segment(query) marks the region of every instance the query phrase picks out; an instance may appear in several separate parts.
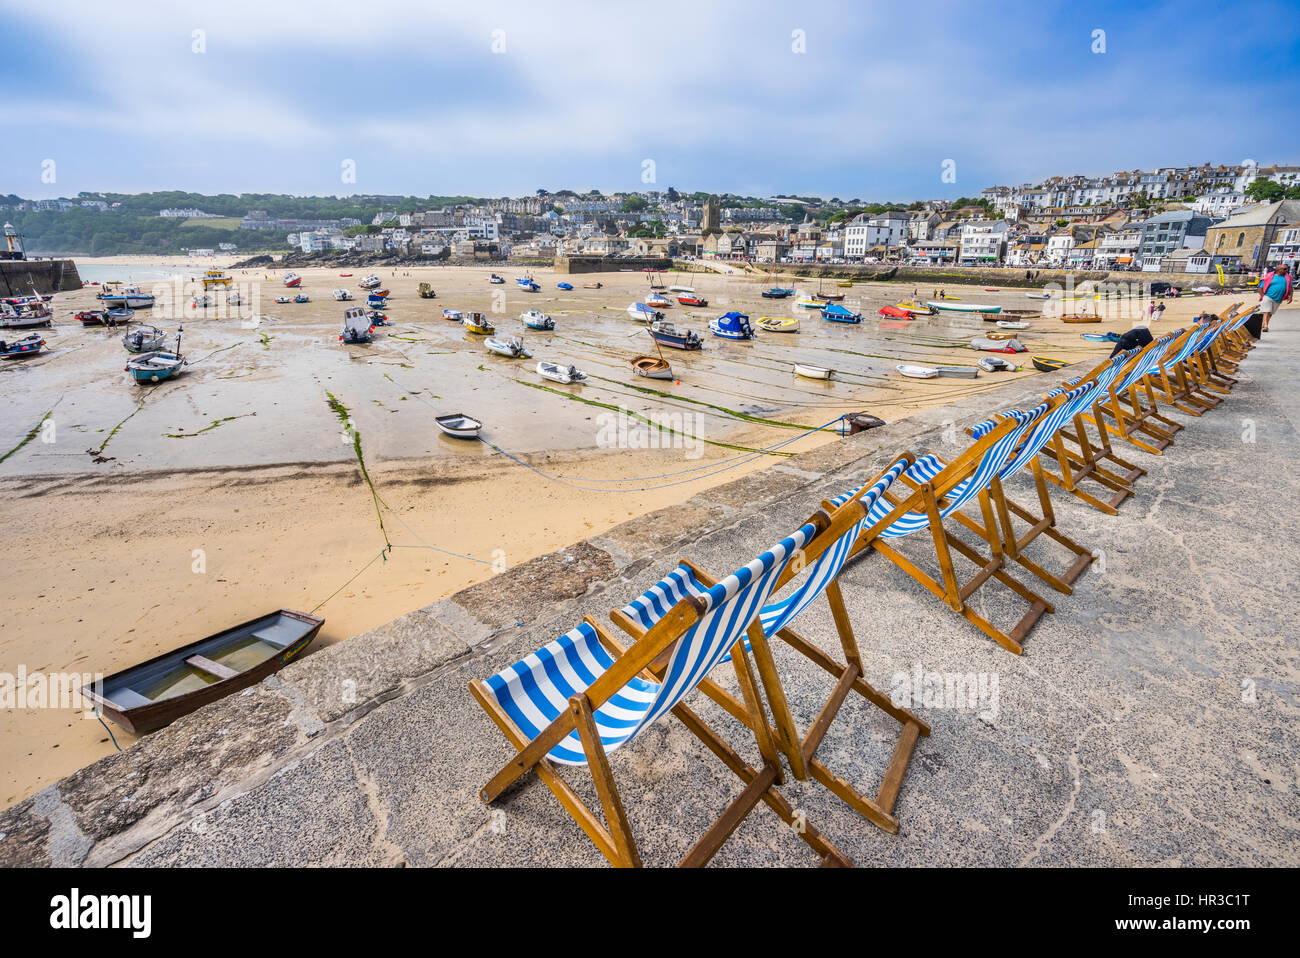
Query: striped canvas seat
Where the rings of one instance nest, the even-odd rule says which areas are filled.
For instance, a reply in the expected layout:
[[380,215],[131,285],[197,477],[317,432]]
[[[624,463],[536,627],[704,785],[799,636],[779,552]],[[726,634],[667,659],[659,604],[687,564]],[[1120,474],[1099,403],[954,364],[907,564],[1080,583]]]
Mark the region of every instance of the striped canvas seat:
[[[659,610],[654,622],[686,594],[699,596],[706,611],[676,642],[661,683],[633,677],[612,699],[598,705],[593,714],[601,743],[607,753],[615,750],[677,705],[727,654],[755,618],[787,563],[813,536],[816,528],[811,522],[711,588],[704,589],[690,577],[694,590],[675,572],[663,581],[666,585],[645,608]],[[571,698],[588,687],[615,662],[590,625],[584,623],[543,648],[496,674],[485,682],[493,696],[528,740],[533,739],[565,711]],[[587,765],[587,758],[576,730],[549,751],[546,758],[564,765]],[[672,589],[681,590],[677,598],[667,599]]]

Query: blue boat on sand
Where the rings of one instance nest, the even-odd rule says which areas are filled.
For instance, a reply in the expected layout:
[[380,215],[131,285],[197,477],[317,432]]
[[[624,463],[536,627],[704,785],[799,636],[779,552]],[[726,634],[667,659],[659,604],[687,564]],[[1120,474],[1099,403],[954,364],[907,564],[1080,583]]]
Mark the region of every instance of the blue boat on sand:
[[747,315],[733,311],[729,311],[722,316],[710,322],[709,327],[715,336],[736,340],[747,340],[755,338],[755,332]]
[[151,385],[173,378],[181,372],[187,361],[180,351],[180,346],[182,329],[178,329],[175,348],[170,350],[162,350],[141,354],[132,358],[124,369],[132,376],[137,385]]
[[776,299],[782,299],[793,295],[794,290],[774,287],[762,292],[761,295],[763,298]]
[[657,321],[651,325],[650,332],[655,341],[662,345],[685,350],[697,350],[702,349],[702,341],[699,336],[689,329],[675,327],[673,323],[666,321]]
[[838,304],[830,303],[823,308],[822,313],[822,317],[826,320],[833,322],[848,323],[856,324],[861,322],[861,315],[850,310]]
[[557,288],[563,290],[571,290],[574,288],[572,284],[567,282],[557,283]]

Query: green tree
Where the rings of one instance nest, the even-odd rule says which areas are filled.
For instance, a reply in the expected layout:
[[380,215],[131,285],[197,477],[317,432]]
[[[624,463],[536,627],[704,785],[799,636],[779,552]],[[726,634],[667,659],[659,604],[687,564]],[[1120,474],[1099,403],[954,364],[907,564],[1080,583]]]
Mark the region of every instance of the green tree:
[[648,208],[649,204],[645,198],[633,195],[625,198],[622,203],[621,208],[622,212],[640,212]]
[[1271,203],[1283,198],[1285,191],[1281,185],[1271,180],[1263,179],[1257,179],[1246,187],[1245,192],[1246,196],[1258,203]]

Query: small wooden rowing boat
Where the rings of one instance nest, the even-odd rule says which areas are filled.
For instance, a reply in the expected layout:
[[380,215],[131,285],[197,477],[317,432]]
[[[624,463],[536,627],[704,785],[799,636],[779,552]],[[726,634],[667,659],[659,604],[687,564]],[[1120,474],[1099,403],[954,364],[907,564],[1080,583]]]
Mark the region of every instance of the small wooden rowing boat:
[[806,378],[817,380],[830,380],[834,374],[834,370],[830,368],[808,363],[796,362],[794,365],[794,372],[799,376]]
[[1086,324],[1099,323],[1102,321],[1100,315],[1077,314],[1079,315],[1062,316],[1060,321],[1071,324]]
[[1052,372],[1070,365],[1067,361],[1046,357],[1036,356],[1031,356],[1032,365],[1038,370],[1044,372]]
[[1028,322],[1012,320],[998,320],[997,325],[1000,329],[1015,330],[1025,330],[1031,326]]
[[989,332],[985,338],[994,341],[1002,341],[1014,338],[1014,332],[1005,331]]
[[579,370],[573,365],[563,366],[553,363],[542,361],[537,364],[537,371],[542,377],[565,385],[582,383],[588,378],[587,374]]
[[897,371],[905,377],[923,379],[929,379],[936,378],[940,375],[938,368],[911,364],[900,364],[896,366]]
[[1028,292],[1024,294],[1028,298],[1034,299],[1047,300],[1051,298],[1050,293],[1040,293]]
[[864,413],[851,413],[844,416],[844,420],[848,426],[848,434],[853,435],[873,428],[877,428],[886,425],[885,421],[876,416]]
[[951,378],[966,378],[973,379],[978,377],[978,370],[974,367],[956,366],[940,366],[936,368],[940,377]]
[[644,355],[633,357],[630,362],[635,374],[646,378],[664,380],[672,380],[674,376],[670,364],[661,358]]
[[495,326],[482,312],[466,312],[462,319],[462,324],[469,332],[488,335],[494,334],[496,330]]
[[754,324],[760,328],[768,332],[785,333],[797,333],[799,329],[799,320],[795,318],[761,317]]
[[587,289],[595,289],[597,290],[603,288],[603,284],[600,282],[596,282],[590,283],[583,284],[582,288]]
[[464,439],[476,439],[482,427],[482,423],[466,414],[457,413],[435,417],[435,421],[439,429],[448,436]]
[[84,686],[80,691],[104,716],[140,736],[156,730],[207,704],[252,685],[283,668],[313,641],[325,619],[288,609],[282,609],[202,639],[112,675],[96,685]]

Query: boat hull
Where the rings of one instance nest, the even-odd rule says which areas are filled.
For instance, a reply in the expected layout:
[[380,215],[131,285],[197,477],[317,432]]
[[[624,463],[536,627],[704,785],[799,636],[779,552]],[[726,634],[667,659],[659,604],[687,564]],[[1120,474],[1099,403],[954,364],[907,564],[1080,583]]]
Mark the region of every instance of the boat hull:
[[301,653],[316,637],[325,619],[282,608],[274,615],[300,625],[301,634],[262,662],[232,677],[222,679],[192,692],[134,707],[126,707],[110,698],[114,686],[127,686],[135,676],[147,677],[150,672],[173,662],[179,663],[211,646],[219,646],[222,640],[254,629],[271,616],[263,616],[190,644],[108,677],[102,682],[106,693],[101,696],[91,686],[82,687],[82,694],[96,705],[103,715],[137,735],[144,735],[164,727],[179,718],[204,706],[257,683],[278,671]]

